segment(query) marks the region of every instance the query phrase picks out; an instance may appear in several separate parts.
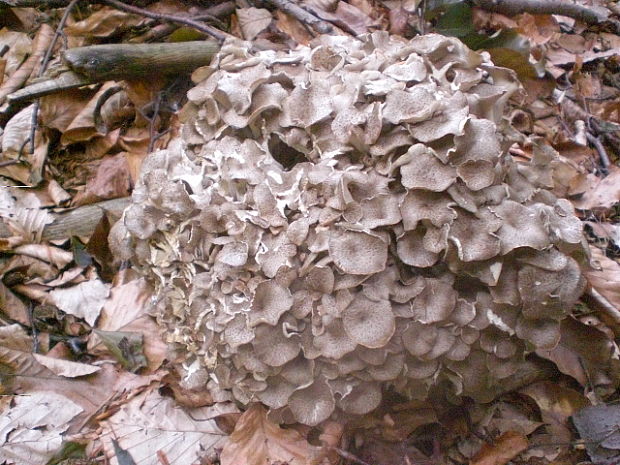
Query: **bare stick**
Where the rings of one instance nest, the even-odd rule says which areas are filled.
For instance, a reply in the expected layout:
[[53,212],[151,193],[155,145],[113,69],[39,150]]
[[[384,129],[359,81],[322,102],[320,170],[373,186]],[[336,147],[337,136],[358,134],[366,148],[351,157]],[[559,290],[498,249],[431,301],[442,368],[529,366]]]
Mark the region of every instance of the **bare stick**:
[[178,23],[186,25],[215,38],[220,42],[223,42],[229,35],[217,29],[205,24],[193,20],[189,18],[180,16],[155,13],[144,9],[129,5],[117,0],[100,0],[99,3],[108,5],[116,9],[139,15],[162,21],[166,21]]
[[591,9],[566,0],[473,0],[473,4],[485,10],[503,14],[509,16],[513,16],[525,12],[533,14],[556,14],[573,18],[588,24],[597,24],[607,19],[607,18]]
[[328,34],[333,32],[333,27],[329,24],[308,12],[295,3],[289,0],[267,0],[272,4],[284,12],[296,18],[301,22],[310,26],[318,32],[322,34]]
[[93,82],[81,75],[71,72],[66,72],[61,74],[56,78],[37,82],[10,94],[7,97],[8,102],[13,104],[33,99],[54,93],[90,84]]
[[600,159],[601,165],[607,174],[611,162],[607,153],[602,143],[598,137],[596,137],[589,133],[587,133],[586,136],[588,140],[596,149]]
[[[65,24],[68,19],[71,12],[79,0],[72,0],[68,7],[66,8],[62,17],[57,27],[45,54],[41,62],[37,75],[40,78],[45,72],[57,41],[61,34]],[[34,105],[31,119],[30,140],[30,148],[29,153],[34,155],[35,147],[35,137],[38,126],[38,113],[40,105],[40,101],[37,99]]]

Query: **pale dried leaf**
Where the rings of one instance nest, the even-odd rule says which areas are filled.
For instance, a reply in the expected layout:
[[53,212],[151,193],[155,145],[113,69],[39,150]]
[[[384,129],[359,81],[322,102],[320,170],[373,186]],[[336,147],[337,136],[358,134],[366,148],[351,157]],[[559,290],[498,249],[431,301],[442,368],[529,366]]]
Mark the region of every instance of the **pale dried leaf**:
[[13,116],[6,124],[2,138],[2,145],[1,145],[3,157],[16,157],[20,152],[24,146],[25,142],[29,137],[34,106],[35,105],[31,105],[26,107]]
[[62,435],[67,429],[71,420],[83,410],[79,406],[67,398],[56,393],[44,391],[38,391],[14,397],[12,408],[5,410],[0,418],[0,461],[18,465],[45,464],[61,446],[63,441]]
[[116,438],[119,446],[131,456],[135,463],[142,465],[162,465],[159,456],[163,456],[169,465],[184,465],[196,463],[203,457],[215,457],[215,448],[221,448],[227,436],[217,426],[214,418],[225,413],[233,413],[238,410],[232,404],[218,404],[213,407],[205,407],[186,411],[180,408],[172,398],[162,397],[155,391],[147,391],[131,400],[120,410],[103,423],[102,439],[105,452],[114,465],[119,463],[115,457],[115,451],[111,439]]
[[620,263],[608,258],[599,248],[591,247],[592,259],[600,265],[600,269],[585,269],[584,273],[590,285],[609,301],[616,309],[620,309]]
[[591,404],[583,395],[576,391],[552,382],[545,381],[533,384],[524,388],[520,392],[534,399],[541,411],[542,420],[546,423],[546,426],[550,433],[560,442],[566,442],[567,444],[571,441],[572,435],[568,418],[579,410]]
[[61,137],[61,144],[68,145],[72,143],[88,141],[99,134],[95,124],[94,115],[95,109],[99,103],[102,95],[116,84],[112,82],[108,82],[103,85],[95,95],[88,100],[84,102],[79,111],[69,123],[65,123],[66,126]]
[[100,367],[87,364],[54,358],[39,354],[33,354],[34,359],[57,375],[70,378],[88,375],[96,372],[100,370]]
[[84,420],[103,407],[112,398],[123,392],[129,392],[149,384],[157,377],[153,376],[139,376],[126,372],[119,372],[112,364],[102,365],[101,370],[84,379],[70,379],[58,377],[50,370],[39,363],[32,354],[33,342],[20,325],[14,325],[0,327],[0,361],[12,369],[18,376],[14,378],[11,387],[16,393],[28,393],[36,391],[49,391],[70,399],[78,405],[84,411],[70,423],[69,431],[77,431]]
[[[21,32],[11,31],[4,27],[0,32],[0,48],[8,47],[8,52],[3,57],[6,63],[4,72],[9,77],[19,66],[30,53],[32,46],[32,41],[25,32]],[[2,82],[1,75],[0,77],[0,83]]]
[[314,463],[313,458],[317,456],[318,449],[310,445],[297,431],[290,429],[283,429],[269,420],[265,408],[256,403],[243,413],[221,454],[220,461],[222,465],[261,465],[277,463],[286,463],[290,465],[308,465]]
[[573,201],[576,208],[587,210],[607,210],[620,201],[620,169],[612,164],[608,176],[602,179],[596,178],[589,178],[585,193],[578,199]]
[[110,292],[110,286],[99,280],[91,280],[66,289],[56,289],[50,292],[50,296],[57,307],[67,313],[85,319],[88,324],[93,327]]
[[15,248],[13,253],[26,255],[49,263],[61,269],[73,261],[73,255],[72,253],[59,248],[44,244],[27,244]]
[[127,160],[124,154],[117,154],[117,155],[103,159],[96,172],[95,176],[89,180],[84,190],[75,196],[73,204],[77,206],[94,203],[98,201],[128,196],[131,190],[132,182]]
[[503,465],[507,463],[528,447],[528,441],[526,437],[518,433],[509,431],[503,434],[491,444],[484,444],[481,449],[471,461],[471,465]]
[[249,8],[238,8],[236,12],[243,35],[246,40],[252,40],[270,25],[272,20],[272,14],[268,10],[251,7]]
[[[142,333],[144,340],[143,349],[148,362],[149,370],[155,370],[160,366],[166,356],[167,346],[159,336],[159,329],[154,321],[146,312],[153,292],[144,279],[137,279],[111,289],[110,298],[105,301],[96,329],[107,331],[125,331]],[[93,338],[89,343],[89,350],[97,350],[103,348],[98,343],[98,338]]]
[[82,21],[74,22],[70,20],[64,30],[67,35],[75,36],[96,37],[108,37],[118,32],[121,27],[127,28],[137,25],[145,19],[139,16],[126,13],[114,8],[108,7],[103,7]]

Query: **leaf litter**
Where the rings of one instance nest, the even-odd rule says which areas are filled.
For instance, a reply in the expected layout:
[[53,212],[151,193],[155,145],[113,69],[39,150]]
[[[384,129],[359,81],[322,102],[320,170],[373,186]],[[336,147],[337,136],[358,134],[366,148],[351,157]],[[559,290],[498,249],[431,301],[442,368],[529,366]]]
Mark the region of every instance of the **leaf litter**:
[[[175,358],[157,336],[148,312],[148,291],[139,280],[108,284],[100,280],[93,266],[72,267],[72,255],[63,244],[42,244],[42,233],[68,196],[51,196],[34,187],[58,183],[74,196],[84,190],[81,203],[127,194],[127,177],[116,186],[117,177],[93,176],[106,158],[124,153],[134,166],[143,159],[158,122],[145,116],[145,106],[155,94],[128,82],[126,96],[107,118],[105,128],[97,124],[96,108],[105,103],[95,89],[86,89],[69,96],[45,97],[42,102],[41,127],[36,135],[34,156],[22,151],[30,130],[30,106],[3,125],[2,158],[28,161],[0,167],[0,173],[15,185],[27,185],[32,189],[2,187],[3,194],[10,191],[9,203],[1,203],[3,219],[8,219],[9,233],[3,249],[15,254],[2,265],[2,326],[0,330],[0,379],[5,396],[0,397],[0,459],[13,463],[44,463],[69,439],[88,444],[91,457],[101,451],[112,460],[122,450],[136,463],[191,463],[207,457],[226,463],[249,463],[261,456],[267,462],[311,463],[310,457],[322,457],[320,446],[308,443],[308,430],[286,429],[271,421],[263,408],[255,405],[241,414],[223,397],[207,408],[180,407],[173,397],[188,387],[173,377],[163,381],[163,360]],[[498,464],[534,458],[548,460],[577,456],[569,447],[551,449],[543,444],[558,436],[567,442],[576,440],[568,419],[570,415],[583,440],[592,460],[603,462],[618,456],[614,426],[618,414],[607,391],[603,366],[614,370],[618,357],[608,326],[593,322],[592,311],[584,305],[583,313],[565,323],[566,330],[555,347],[537,354],[553,362],[565,376],[557,383],[535,384],[519,392],[534,404],[510,397],[495,401],[484,408],[463,407],[472,424],[459,427],[445,419],[441,403],[425,407],[438,415],[422,415],[422,424],[393,410],[371,418],[352,435],[363,441],[363,432],[389,425],[384,432],[389,444],[407,439],[416,443],[400,455],[405,465],[405,457],[437,457],[436,442],[425,440],[424,432],[445,424],[455,426],[438,444],[444,457],[456,463]],[[515,64],[541,62],[549,73],[535,85],[525,79],[525,88],[539,90],[530,94],[530,137],[543,136],[570,158],[555,185],[570,197],[583,219],[613,227],[618,221],[617,167],[613,164],[603,177],[598,152],[577,136],[582,129],[595,130],[615,163],[619,118],[613,68],[619,45],[617,35],[599,31],[585,31],[581,25],[564,17],[524,15],[511,19],[494,14],[484,27],[516,30],[530,47],[495,42],[495,49],[514,47],[503,55],[532,54]],[[361,33],[384,26],[406,33],[418,22],[416,2],[312,2],[303,4],[342,31]],[[288,45],[310,41],[308,29],[293,16],[267,9],[240,8],[240,30],[257,43],[270,44],[275,37]],[[19,67],[27,55],[40,58],[52,29],[42,27],[33,42],[25,33],[0,30],[0,43],[9,45],[8,54],[0,58],[4,76],[0,89],[1,99],[36,68],[34,57]],[[70,46],[81,45],[95,37],[112,38],[120,26],[130,29],[145,23],[144,18],[105,7],[71,20],[65,31]],[[138,374],[128,373],[101,344],[93,330],[141,334],[146,367]],[[593,257],[600,266],[584,271],[590,286],[618,311],[618,260],[611,247],[594,248]],[[154,3],[156,11],[176,14],[181,5],[166,1]],[[563,83],[562,95],[553,99],[541,88],[557,82]],[[38,318],[46,305],[56,306],[58,318]],[[234,427],[230,436],[217,426],[226,418]],[[486,446],[471,433],[477,424],[477,434],[487,434]],[[164,148],[170,137],[158,137],[154,147]],[[178,131],[173,109],[165,119]],[[413,432],[404,424],[390,423],[397,419],[415,425]],[[20,15],[25,20],[39,14],[33,10]],[[324,455],[323,461],[338,462],[338,456]],[[477,22],[487,14],[476,9]],[[60,135],[60,145],[48,142]],[[591,402],[599,405],[578,410]],[[43,171],[45,158],[52,163]],[[525,145],[521,154],[531,155]],[[584,113],[575,113],[575,103]]]

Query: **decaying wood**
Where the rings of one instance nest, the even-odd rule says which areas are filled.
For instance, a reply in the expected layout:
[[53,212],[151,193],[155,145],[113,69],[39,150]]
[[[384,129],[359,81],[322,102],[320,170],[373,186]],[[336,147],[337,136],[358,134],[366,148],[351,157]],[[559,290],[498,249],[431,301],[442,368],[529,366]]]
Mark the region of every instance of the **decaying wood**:
[[80,47],[67,50],[62,57],[71,71],[61,73],[59,77],[38,82],[10,94],[7,98],[9,102],[15,103],[36,98],[65,90],[108,80],[141,79],[157,76],[189,73],[198,67],[209,64],[213,55],[220,49],[216,41],[193,41],[191,42],[140,44],[111,44]]
[[84,86],[92,83],[92,81],[81,75],[69,71],[61,74],[56,78],[52,79],[45,79],[34,83],[8,95],[7,99],[9,103],[14,104],[19,103],[23,101],[35,99],[43,96],[78,87]]
[[488,11],[499,13],[509,16],[513,16],[525,12],[533,14],[555,14],[570,17],[584,22],[587,24],[598,24],[606,19],[603,15],[594,10],[570,1],[562,0],[474,0],[474,5],[479,7]]
[[[90,236],[101,219],[106,212],[115,217],[119,217],[123,211],[130,203],[130,197],[121,198],[103,201],[95,204],[83,206],[67,212],[58,214],[54,222],[45,226],[42,237],[45,240],[60,240],[67,239],[73,236]],[[10,235],[7,225],[2,221],[0,221],[0,237],[6,237]]]
[[98,45],[68,49],[63,55],[63,60],[73,71],[86,77],[93,82],[118,79],[130,79],[152,77],[156,75],[165,75],[191,72],[198,67],[209,64],[214,54],[219,50],[218,42],[210,41],[198,41],[171,43],[132,44],[112,44]]

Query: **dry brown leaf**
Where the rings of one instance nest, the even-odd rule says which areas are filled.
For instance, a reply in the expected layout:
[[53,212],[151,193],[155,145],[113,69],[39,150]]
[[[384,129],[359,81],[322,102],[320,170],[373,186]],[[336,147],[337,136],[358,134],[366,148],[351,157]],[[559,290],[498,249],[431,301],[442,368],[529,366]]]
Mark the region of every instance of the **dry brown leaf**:
[[548,381],[543,381],[526,387],[520,391],[534,400],[540,409],[543,422],[545,422],[549,431],[559,444],[563,442],[568,445],[572,438],[572,434],[569,423],[569,417],[581,409],[591,404],[583,395],[576,391]]
[[98,104],[101,97],[109,88],[114,86],[115,82],[107,82],[100,88],[98,92],[83,105],[80,110],[66,127],[61,137],[61,144],[68,145],[72,143],[87,141],[100,134],[95,126],[94,115],[95,109]]
[[[144,279],[136,279],[125,284],[119,285],[112,288],[110,295],[103,306],[97,326],[97,329],[105,331],[123,331],[138,332],[144,335],[144,353],[147,358],[149,370],[155,370],[160,366],[166,355],[167,346],[159,336],[159,329],[154,321],[146,312],[152,292]],[[106,350],[94,335],[89,344],[89,350]]]
[[147,155],[144,153],[126,152],[122,152],[125,156],[125,158],[128,164],[128,167],[132,182],[132,185],[134,185],[138,178],[142,162]]
[[594,269],[584,270],[584,273],[590,285],[609,301],[613,305],[620,310],[620,264],[609,258],[598,248],[593,247],[591,248],[593,260],[599,264],[601,268],[600,270]]
[[96,372],[100,370],[100,367],[87,364],[54,358],[39,354],[33,354],[34,359],[41,364],[57,375],[70,378],[78,377],[88,375]]
[[31,392],[26,395],[14,396],[12,408],[5,408],[0,417],[0,461],[17,465],[27,465],[47,463],[54,453],[63,445],[63,434],[68,428],[70,423],[82,410],[78,405],[66,397],[52,392],[43,391]]
[[120,128],[109,132],[104,136],[96,136],[87,143],[85,147],[85,155],[88,160],[96,160],[102,157],[109,152],[111,148],[115,146],[119,139],[121,130]]
[[153,381],[158,379],[158,376],[138,376],[124,371],[120,372],[111,364],[102,365],[99,371],[85,378],[75,379],[68,379],[57,376],[50,370],[39,363],[32,354],[33,344],[32,338],[27,334],[20,325],[14,325],[0,327],[0,362],[12,369],[13,373],[20,376],[15,376],[10,386],[15,393],[22,394],[38,391],[46,391],[64,396],[79,405],[83,412],[70,423],[69,432],[74,432],[80,429],[83,422],[108,403],[122,394],[142,389]]
[[601,179],[589,176],[587,180],[588,182],[584,189],[584,193],[580,198],[573,201],[576,208],[586,210],[605,211],[620,201],[620,169],[613,164],[609,169],[609,173],[606,177]]
[[[148,128],[144,127],[133,127],[126,131],[120,137],[118,141],[119,146],[125,151],[134,153],[147,154],[149,145],[151,140],[151,135]],[[160,140],[165,139],[163,136]]]
[[265,9],[251,7],[249,8],[238,8],[236,11],[237,17],[245,40],[253,40],[259,34],[267,28],[268,28],[272,21],[272,16],[271,12]]
[[591,385],[592,380],[596,380],[600,389],[609,389],[613,387],[614,381],[609,379],[609,373],[618,371],[618,358],[613,354],[618,353],[618,348],[613,339],[593,326],[586,325],[573,318],[567,318],[561,322],[560,330],[561,338],[558,345],[553,350],[537,350],[536,354],[553,362],[561,372],[574,378],[583,386]]
[[40,63],[54,35],[54,30],[50,25],[43,23],[38,30],[32,45],[32,54],[16,71],[12,73],[11,77],[5,80],[0,88],[0,103],[4,102],[7,95],[20,88],[32,74]]
[[22,300],[20,299],[0,281],[0,307],[3,313],[11,319],[27,326],[30,324],[30,320],[28,316],[28,311],[26,306]]
[[126,156],[122,153],[114,156],[108,157],[102,160],[97,169],[95,176],[89,180],[84,190],[76,195],[73,201],[73,205],[77,206],[89,204],[104,200],[128,196],[132,187],[132,181]]
[[503,465],[507,463],[523,451],[528,447],[528,441],[526,437],[518,433],[509,431],[501,435],[491,444],[484,444],[478,453],[474,457],[470,463],[472,465]]
[[551,15],[532,15],[527,13],[523,13],[516,18],[517,24],[517,30],[528,37],[528,38],[533,45],[541,45],[547,43],[554,35],[560,31],[558,24]]
[[44,244],[26,244],[15,248],[14,251],[17,254],[21,254],[41,260],[56,266],[60,270],[73,261],[73,254],[60,248]]
[[312,34],[308,30],[299,20],[279,10],[275,11],[276,23],[276,28],[287,34],[298,43],[304,45],[308,45],[313,38]]
[[8,51],[2,58],[5,63],[4,72],[5,76],[0,77],[0,84],[3,77],[9,77],[19,66],[31,52],[32,46],[32,41],[25,32],[10,31],[7,27],[0,30],[0,48],[8,47]]
[[55,289],[49,293],[51,298],[55,305],[66,313],[82,318],[93,328],[102,308],[105,303],[110,292],[110,286],[97,279],[88,281],[84,282],[72,287],[63,289]]
[[29,136],[29,132],[31,124],[32,116],[34,105],[26,107],[13,116],[6,124],[3,135],[1,148],[4,157],[12,157],[17,156],[24,145]]
[[67,25],[64,30],[67,35],[74,36],[97,37],[108,37],[118,33],[119,28],[126,28],[138,25],[145,19],[140,16],[126,13],[110,7],[102,7],[101,9],[92,14],[86,19],[77,22],[69,20]]
[[[112,440],[116,438],[119,446],[129,454],[135,463],[142,465],[160,465],[164,463],[171,465],[185,465],[197,463],[203,458],[212,459],[216,456],[216,448],[221,448],[227,436],[216,425],[215,418],[220,415],[238,411],[234,405],[221,403],[215,406],[188,410],[180,409],[172,398],[163,397],[155,390],[150,390],[133,398],[118,411],[103,423],[103,432],[101,437],[106,455],[110,458],[113,465],[118,465]],[[160,457],[165,458],[165,462],[160,461]]]
[[313,464],[319,453],[319,449],[309,444],[297,431],[290,429],[284,429],[268,420],[265,408],[258,404],[254,404],[242,415],[221,454],[220,461],[222,465],[262,465],[283,462],[289,465],[306,465]]
[[81,113],[93,96],[93,90],[89,89],[71,89],[61,92],[46,96],[40,99],[39,119],[41,126],[52,128],[56,129],[62,133],[67,129],[77,116]]

